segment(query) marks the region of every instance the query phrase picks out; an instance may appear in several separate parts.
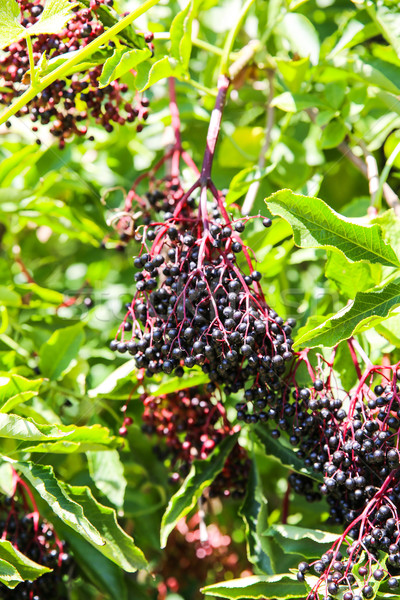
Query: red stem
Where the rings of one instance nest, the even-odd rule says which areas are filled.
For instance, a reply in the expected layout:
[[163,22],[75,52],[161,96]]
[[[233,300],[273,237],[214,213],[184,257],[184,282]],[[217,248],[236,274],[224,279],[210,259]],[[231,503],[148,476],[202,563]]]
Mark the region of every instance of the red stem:
[[362,377],[362,373],[359,364],[357,356],[352,342],[352,338],[351,338],[347,340],[347,341],[352,359],[353,362],[356,370],[359,381]]
[[223,110],[226,100],[227,93],[230,83],[229,79],[225,75],[221,75],[218,82],[218,92],[214,108],[212,112],[206,140],[206,146],[200,177],[200,182],[202,186],[207,186],[211,179],[211,175],[212,165],[221,124]]

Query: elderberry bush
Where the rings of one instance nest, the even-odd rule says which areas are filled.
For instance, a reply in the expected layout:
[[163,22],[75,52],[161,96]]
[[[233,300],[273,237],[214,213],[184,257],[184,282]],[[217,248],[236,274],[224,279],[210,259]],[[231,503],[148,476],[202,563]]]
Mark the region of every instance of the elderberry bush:
[[[169,464],[171,482],[175,484],[188,475],[193,459],[206,459],[222,440],[236,431],[238,427],[233,427],[227,419],[225,410],[220,401],[205,389],[193,387],[178,392],[160,396],[144,396],[142,399],[144,407],[142,431],[150,436],[157,436],[159,441],[153,448],[158,459]],[[245,493],[250,463],[246,450],[236,443],[226,461],[223,469],[212,483],[208,491],[209,497],[223,496],[238,499],[243,498]]]
[[[148,116],[149,100],[136,95],[134,103],[125,99],[129,87],[125,84],[115,80],[103,88],[99,88],[99,80],[102,70],[102,63],[82,73],[76,73],[61,80],[57,80],[42,91],[18,112],[17,116],[29,115],[32,122],[32,131],[39,132],[38,125],[49,125],[50,133],[59,140],[59,147],[63,148],[67,140],[73,135],[82,136],[87,135],[91,120],[109,132],[113,131],[114,126],[137,121],[139,131]],[[73,18],[68,22],[64,30],[58,34],[40,35],[33,39],[33,53],[36,64],[45,53],[47,60],[78,51],[104,32],[104,26],[98,15],[99,8],[103,5],[109,7],[113,6],[113,0],[92,0],[87,7],[75,7]],[[0,58],[0,105],[7,106],[26,89],[26,74],[29,69],[29,59],[25,40],[11,44]],[[44,2],[40,0],[18,0],[21,11],[20,19],[23,26],[27,27],[36,23],[43,11]],[[152,36],[148,33],[145,38],[148,45],[152,46]]]
[[0,597],[4,600],[47,600],[51,598],[55,600],[68,600],[69,596],[66,585],[74,570],[74,561],[67,548],[67,544],[59,539],[50,523],[39,518],[39,515],[28,506],[20,489],[13,497],[2,497],[0,503],[0,524],[1,538],[8,541],[23,554],[33,561],[53,570],[34,581],[26,581],[19,584],[13,590],[0,582]]

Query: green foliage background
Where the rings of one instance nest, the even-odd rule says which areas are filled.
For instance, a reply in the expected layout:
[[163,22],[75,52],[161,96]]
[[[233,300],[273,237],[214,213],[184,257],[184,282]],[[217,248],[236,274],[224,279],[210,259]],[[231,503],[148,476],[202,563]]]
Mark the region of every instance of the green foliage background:
[[[140,382],[135,381],[132,363],[107,349],[132,295],[134,242],[124,248],[111,226],[134,179],[161,158],[171,125],[165,76],[176,75],[183,146],[200,165],[214,99],[222,46],[240,8],[240,2],[206,0],[189,4],[195,15],[193,48],[179,46],[181,30],[168,36],[173,20],[186,3],[160,2],[136,24],[156,33],[155,58],[142,64],[136,84],[151,99],[151,116],[141,134],[128,124],[110,134],[91,126],[95,141],[74,139],[61,152],[44,129],[38,132],[42,144],[38,147],[26,121],[12,118],[10,129],[3,128],[0,152],[0,317],[0,439],[2,456],[0,486],[5,494],[9,488],[9,465],[12,460],[36,489],[42,510],[69,541],[83,571],[70,590],[72,599],[95,598],[129,599],[156,598],[156,581],[145,573],[143,552],[153,569],[161,559],[160,525],[173,490],[168,484],[168,471],[156,460],[149,441],[141,432]],[[230,93],[212,174],[219,189],[227,189],[231,213],[238,215],[252,180],[261,180],[251,214],[274,215],[273,228],[265,230],[256,218],[247,226],[245,240],[256,252],[269,304],[282,315],[298,319],[297,340],[299,346],[311,346],[328,356],[332,346],[355,333],[373,363],[389,354],[392,364],[400,360],[400,272],[400,230],[396,213],[386,203],[382,182],[372,202],[366,175],[366,159],[372,153],[380,174],[400,139],[400,9],[395,1],[310,0],[306,1],[256,0],[234,44],[235,54],[251,40],[259,40],[255,61]],[[335,531],[330,525],[328,537],[289,528],[326,529],[327,510],[324,504],[308,506],[302,498],[293,498],[285,536],[279,528],[289,466],[296,468],[290,451],[244,429],[240,438],[254,458],[250,489],[243,508],[233,501],[206,517],[230,534],[244,556],[248,537],[248,557],[258,578],[243,588],[221,587],[211,590],[208,597],[283,598],[305,597],[305,588],[287,573],[304,557],[316,557]],[[348,388],[356,381],[345,345],[339,347],[338,375]],[[122,418],[120,408],[132,393],[127,413],[135,420],[125,441],[117,437]],[[385,176],[394,193],[399,190],[400,153]],[[257,165],[263,147],[268,110],[274,119],[264,164]],[[106,507],[115,509],[125,530],[134,535],[135,545],[114,525],[103,525],[116,514]],[[199,587],[215,582],[211,572],[208,581],[195,581],[183,599],[199,598]],[[156,378],[149,385],[154,392],[167,384],[176,389],[177,382]],[[339,328],[331,317],[353,300]],[[202,373],[196,378],[179,380],[181,388],[202,381]],[[366,249],[362,238],[374,223],[371,245]],[[99,526],[107,529],[105,548],[96,537]],[[138,7],[140,2],[119,3],[120,12]],[[186,508],[197,505],[189,491],[183,496]],[[166,518],[172,529],[180,512]],[[82,505],[86,520],[75,520]],[[267,104],[272,81],[274,98]],[[133,90],[132,76],[123,75]],[[83,299],[92,298],[89,308]],[[172,593],[169,600],[182,598]]]

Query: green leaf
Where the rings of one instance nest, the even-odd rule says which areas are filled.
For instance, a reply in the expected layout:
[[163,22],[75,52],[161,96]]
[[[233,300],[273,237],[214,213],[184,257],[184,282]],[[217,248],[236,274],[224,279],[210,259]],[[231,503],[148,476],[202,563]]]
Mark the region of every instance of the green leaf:
[[138,64],[136,80],[135,81],[138,91],[142,92],[162,79],[172,76],[177,76],[178,74],[177,65],[175,60],[167,56],[164,57],[151,65],[149,62],[144,62],[139,65]]
[[89,521],[84,514],[83,507],[72,499],[66,491],[62,483],[58,481],[51,466],[47,466],[36,464],[29,462],[15,462],[14,467],[20,471],[36,491],[51,508],[56,515],[64,522],[90,542],[98,547],[105,545],[105,541],[97,529]]
[[400,305],[400,279],[397,279],[384,287],[376,291],[368,292],[361,292],[356,295],[355,300],[335,314],[316,327],[307,331],[297,338],[294,346],[298,347],[305,344],[309,347],[323,346],[332,347],[341,341],[349,338],[357,333],[358,331],[367,329],[373,325],[379,323],[390,314],[391,310]]
[[97,452],[91,451],[87,453],[88,462],[90,475],[96,486],[110,501],[116,508],[122,508],[124,503],[124,499],[127,482],[124,476],[124,469],[118,452],[115,450],[106,452]]
[[20,6],[16,0],[3,0],[0,4],[0,50],[6,47],[12,42],[17,41],[23,37],[26,30],[19,22],[20,10]]
[[319,62],[320,44],[318,34],[313,24],[304,15],[296,13],[286,13],[275,30],[289,41],[292,51],[297,53],[302,57],[309,57],[311,64],[315,65]]
[[361,43],[370,38],[375,36],[379,33],[379,29],[375,23],[366,23],[362,22],[360,13],[360,18],[355,18],[350,20],[345,27],[341,36],[335,47],[333,49],[329,54],[328,58],[332,58],[342,50],[346,48],[349,48]]
[[23,579],[16,568],[8,562],[0,558],[0,583],[1,583],[12,589],[16,587],[17,585],[23,581]]
[[0,492],[7,496],[12,496],[14,488],[13,481],[13,470],[11,464],[0,459]]
[[179,391],[186,388],[203,385],[209,381],[209,380],[206,374],[199,370],[195,370],[183,378],[177,377],[169,377],[164,381],[154,390],[151,390],[153,394],[161,395],[168,394]]
[[327,124],[322,131],[321,140],[321,147],[325,149],[337,147],[344,139],[347,133],[347,129],[345,125],[342,121],[338,119],[334,119]]
[[166,546],[169,535],[178,521],[192,510],[205,488],[211,484],[217,475],[221,472],[230,453],[238,438],[238,433],[225,438],[220,444],[218,444],[206,460],[197,460],[193,462],[190,472],[180,488],[170,500],[162,519],[160,536],[162,549]]
[[9,541],[2,539],[0,542],[0,560],[10,563],[18,572],[22,580],[34,580],[42,575],[51,571],[52,570],[31,560],[21,552]]
[[395,309],[392,316],[385,320],[380,324],[376,325],[376,329],[379,334],[387,339],[390,343],[399,348],[400,346],[400,309]]
[[400,84],[398,74],[398,67],[380,59],[372,57],[364,60],[359,58],[347,58],[337,62],[339,68],[343,73],[347,71],[348,75],[360,81],[364,81],[373,86],[397,95],[400,93]]
[[111,435],[108,429],[99,425],[87,426],[82,426],[72,425],[66,426],[61,424],[53,425],[38,423],[30,418],[25,419],[17,415],[11,414],[0,414],[0,437],[24,441],[31,443],[34,442],[42,442],[42,444],[26,446],[23,447],[24,451],[37,452],[41,452],[45,451],[60,453],[75,451],[85,452],[89,450],[107,450],[111,448],[115,448],[119,443],[118,438]]
[[268,530],[264,532],[265,536],[273,537],[285,553],[300,555],[306,558],[318,558],[332,547],[333,543],[337,541],[340,536],[335,534],[318,530],[309,529],[292,525],[274,524]]
[[54,290],[42,287],[34,283],[29,283],[27,284],[19,285],[17,290],[21,290],[24,294],[29,293],[36,296],[41,299],[50,304],[59,305],[63,302],[64,298],[63,294]]
[[299,112],[311,108],[318,108],[324,110],[328,110],[330,109],[329,105],[325,102],[318,95],[285,92],[276,96],[271,103],[271,105],[280,109],[286,112]]
[[108,395],[116,389],[121,383],[125,383],[127,380],[131,380],[135,369],[135,362],[133,358],[116,369],[109,375],[95,388],[88,391],[88,398],[95,398],[104,395]]
[[207,586],[202,589],[202,592],[213,596],[231,599],[232,600],[257,599],[264,599],[287,600],[295,598],[302,598],[306,597],[307,593],[305,585],[297,580],[296,576],[292,574],[278,574],[269,576],[255,576],[245,577]]
[[104,64],[99,80],[100,88],[106,87],[108,85],[113,81],[118,79],[137,66],[137,65],[151,57],[151,51],[148,49],[135,49],[121,48],[119,49],[115,49],[112,56],[108,58]]
[[111,508],[104,506],[96,501],[88,487],[80,486],[72,486],[64,484],[63,488],[68,493],[69,497],[79,505],[88,519],[101,534],[105,544],[97,548],[102,554],[128,572],[133,572],[147,567],[147,562],[141,550],[135,546],[134,541],[118,524],[115,510]]
[[257,161],[265,135],[263,128],[259,127],[242,126],[236,127],[231,136],[225,135],[220,143],[218,153],[218,161],[221,166],[231,169],[235,167],[242,169],[246,166],[253,166]]
[[390,246],[384,242],[381,228],[377,225],[360,225],[357,220],[343,217],[318,198],[299,195],[294,194],[291,190],[282,190],[275,193],[265,201],[272,214],[282,216],[292,227],[296,245],[303,248],[329,248],[340,251],[351,262],[367,261],[394,267],[400,267],[400,261]]
[[17,307],[21,305],[21,298],[18,293],[12,290],[5,286],[0,286],[0,301],[2,305],[12,307]]
[[276,165],[272,164],[265,168],[261,169],[257,167],[249,167],[241,170],[232,178],[226,198],[226,205],[229,206],[239,198],[245,194],[246,194],[252,183],[260,181],[275,169]]
[[108,507],[102,505],[95,500],[89,488],[85,487],[70,486],[57,480],[52,467],[26,462],[19,462],[14,465],[21,472],[58,517],[66,524],[97,548],[102,554],[128,572],[133,572],[140,568],[146,567],[147,563],[141,551],[135,546],[132,538],[126,534],[118,524],[115,511]]
[[382,268],[379,264],[361,263],[349,263],[342,254],[328,250],[328,257],[325,268],[325,273],[326,277],[334,281],[339,290],[349,298],[353,298],[357,292],[366,291],[374,287],[381,282]]
[[38,391],[42,383],[43,379],[29,380],[19,375],[12,374],[8,375],[0,373],[0,411],[4,413],[10,410],[19,404],[25,402],[38,395]]
[[78,3],[72,3],[67,0],[47,0],[43,11],[39,20],[28,29],[22,26],[19,20],[20,12],[20,8],[16,0],[3,0],[0,4],[0,48],[2,49],[14,42],[34,35],[47,34],[55,34],[60,32],[72,15],[72,9]]
[[190,0],[185,8],[176,15],[173,20],[170,29],[170,33],[171,47],[170,52],[172,57],[181,64],[184,72],[188,70],[189,63],[192,47],[192,25],[193,19],[197,16],[199,0]]
[[78,355],[79,349],[84,337],[83,331],[84,323],[78,323],[78,324],[56,330],[45,344],[40,348],[40,369],[43,375],[53,380],[60,379],[72,362]]
[[319,482],[323,481],[322,475],[312,472],[310,472],[305,468],[304,463],[291,448],[285,446],[280,442],[272,438],[267,428],[259,424],[254,429],[255,433],[263,447],[267,456],[271,456],[272,457],[286,467],[301,474],[305,475]]
[[290,91],[294,92],[298,92],[306,78],[310,65],[310,61],[308,57],[297,60],[279,59],[276,60],[277,67]]
[[326,99],[329,104],[334,110],[338,110],[341,106],[345,98],[347,86],[346,82],[340,81],[334,81],[336,82],[327,83],[325,87],[324,94]]
[[273,574],[274,570],[271,564],[273,553],[268,539],[262,536],[268,522],[268,503],[263,493],[262,485],[254,457],[250,471],[245,499],[240,509],[240,514],[245,522],[246,530],[247,558],[256,568],[269,575]]
[[[20,174],[22,170],[26,169],[27,165],[36,162],[41,153],[35,143],[30,145],[25,145],[20,149],[12,153],[12,155],[2,160],[0,166],[0,183],[5,187],[11,184],[16,175]],[[5,190],[6,194],[4,200],[9,201],[17,201],[19,197],[15,197],[15,192],[11,195],[9,190]],[[32,193],[30,193],[19,191],[19,194],[25,194],[29,197]],[[2,5],[0,3],[0,19],[2,18],[1,11]],[[1,19],[0,23],[4,22]]]
[[398,5],[394,5],[390,7],[385,5],[384,3],[374,3],[369,0],[366,4],[368,13],[373,19],[379,28],[380,31],[394,49],[398,56],[400,54],[400,14]]
[[65,25],[73,16],[72,9],[79,4],[77,2],[73,3],[68,0],[46,0],[44,8],[39,20],[27,30],[27,35],[55,34],[59,33],[64,29]]

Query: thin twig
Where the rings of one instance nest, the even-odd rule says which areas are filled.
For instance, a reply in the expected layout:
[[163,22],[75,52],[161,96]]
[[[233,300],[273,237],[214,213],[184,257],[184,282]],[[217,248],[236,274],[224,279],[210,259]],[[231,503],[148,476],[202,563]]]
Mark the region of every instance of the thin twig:
[[[266,155],[269,149],[271,138],[272,129],[274,124],[274,107],[272,106],[272,102],[274,95],[274,71],[268,69],[269,92],[267,102],[267,107],[266,132],[264,141],[258,161],[258,170],[260,171],[265,167],[266,161]],[[244,201],[241,214],[246,215],[250,214],[256,198],[260,185],[260,179],[252,183],[249,188]]]
[[[360,158],[355,155],[350,148],[345,142],[340,143],[337,148],[337,149],[356,166],[356,167],[368,180],[368,171],[366,163]],[[392,188],[386,183],[384,183],[383,188],[383,194],[387,203],[389,207],[393,208],[396,216],[400,217],[400,202],[399,198]]]
[[259,40],[250,40],[239,52],[236,59],[232,64],[229,69],[229,77],[231,82],[235,83],[234,80],[238,78],[242,71],[248,67],[261,45]]
[[378,169],[377,162],[374,156],[369,152],[365,143],[361,140],[359,140],[358,143],[362,150],[364,155],[367,169],[367,176],[369,184],[369,190],[371,198],[371,204],[374,205],[376,196],[379,186],[379,174]]

